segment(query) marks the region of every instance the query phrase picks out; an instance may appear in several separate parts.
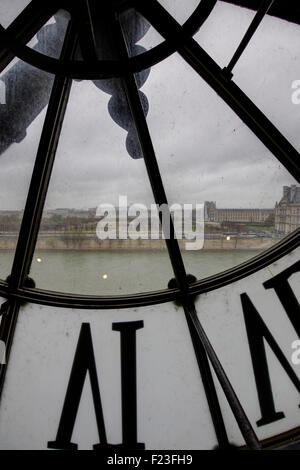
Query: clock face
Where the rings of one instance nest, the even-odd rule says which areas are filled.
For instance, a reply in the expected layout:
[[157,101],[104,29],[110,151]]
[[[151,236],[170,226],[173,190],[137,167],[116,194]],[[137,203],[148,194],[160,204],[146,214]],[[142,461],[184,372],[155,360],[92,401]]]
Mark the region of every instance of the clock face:
[[[181,309],[170,302],[139,308],[104,310],[69,309],[30,304],[24,306],[19,317],[3,392],[0,419],[1,448],[69,448],[72,444],[81,449],[92,449],[94,445],[105,444],[105,438],[110,445],[122,444],[132,449],[144,445],[146,449],[211,449],[218,444],[187,323]],[[299,424],[299,374],[300,358],[298,317],[289,306],[299,305],[299,248],[274,263],[245,278],[198,297],[196,303],[199,318],[223,366],[260,441],[290,431],[297,435]],[[243,438],[214,373],[213,378],[230,442],[238,446],[244,445]],[[284,286],[285,298],[280,300],[280,290]]]
[[300,345],[299,268],[300,207],[298,114],[299,82],[295,73],[298,59],[299,27],[291,18],[290,7],[278,7],[264,1],[257,13],[251,2],[196,1],[186,2],[113,2],[109,7],[93,2],[60,2],[59,7],[32,1],[17,0],[0,5],[0,61],[1,135],[0,278],[1,312],[0,335],[0,449],[206,449],[235,447],[256,449],[278,446],[299,440]]

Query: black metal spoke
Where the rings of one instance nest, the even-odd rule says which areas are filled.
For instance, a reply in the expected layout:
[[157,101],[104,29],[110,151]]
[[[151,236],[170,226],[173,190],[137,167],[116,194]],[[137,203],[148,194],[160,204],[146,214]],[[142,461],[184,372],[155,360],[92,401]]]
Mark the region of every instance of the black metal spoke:
[[5,353],[6,357],[6,364],[0,364],[0,398],[1,398],[4,382],[12,344],[12,340],[14,335],[16,324],[17,317],[19,312],[20,304],[17,300],[13,299],[8,299],[10,300],[1,305],[1,311],[0,336],[0,340],[4,342],[6,349]]
[[[123,79],[124,87],[131,112],[136,128],[137,133],[142,150],[147,171],[155,201],[158,206],[165,205],[167,215],[170,221],[170,234],[166,234],[165,240],[171,261],[175,277],[182,292],[187,292],[187,285],[186,274],[178,241],[175,236],[175,232],[173,223],[169,209],[168,202],[160,172],[152,142],[139,94],[138,89],[134,75],[130,74],[126,74]],[[127,58],[127,50],[125,41],[123,37],[121,26],[117,21],[115,27],[119,40],[120,58]],[[160,211],[159,215],[162,223],[162,215]]]
[[[10,35],[21,43],[26,44],[56,12],[58,8],[58,0],[48,1],[32,0],[30,3],[11,24],[7,29]],[[2,72],[5,68],[14,58],[15,54],[5,47],[0,47],[0,72]]]
[[96,61],[97,59],[96,47],[96,43],[93,25],[92,21],[91,12],[90,0],[86,0],[83,4],[81,9],[80,7],[76,12],[77,15],[81,15],[80,22],[81,22],[80,27],[79,42],[82,55],[85,60]]
[[[227,76],[218,65],[203,49],[195,40],[189,39],[183,47],[178,50],[179,53],[188,64],[204,79],[241,119],[254,133],[261,141],[274,155],[298,182],[300,182],[300,157],[297,151],[272,123],[235,83],[231,80],[229,80]],[[166,38],[182,34],[180,25],[176,21],[156,0],[152,0],[142,4],[143,8],[143,13],[146,18],[161,35]]]
[[216,435],[218,441],[219,449],[228,449],[229,443],[220,405],[213,379],[206,352],[201,341],[199,341],[196,329],[189,315],[188,316],[185,311],[185,315],[189,329],[197,361],[205,392]]
[[[123,80],[126,93],[142,149],[146,167],[156,204],[159,206],[164,203],[168,209],[168,202],[156,157],[140,98],[135,78],[132,74],[126,74]],[[218,442],[220,448],[228,448],[229,443],[220,407],[209,365],[205,351],[202,345],[197,340],[192,324],[187,317],[187,321],[193,344],[199,369],[202,379],[213,421]],[[186,295],[188,286],[186,273],[180,249],[177,240],[174,236],[174,229],[170,213],[170,237],[165,239],[177,283],[182,293],[182,302],[185,302]],[[116,23],[116,34],[118,34],[120,46],[120,54],[122,58],[127,56],[126,44],[122,34],[120,23]]]
[[[14,258],[11,274],[9,278],[9,290],[13,291],[24,285],[28,275],[34,251],[47,191],[55,156],[56,150],[70,90],[71,86],[71,79],[63,77],[56,77],[54,83],[43,128],[26,203]],[[7,363],[9,357],[20,306],[20,302],[15,299],[9,298],[10,303],[5,313],[2,318],[0,328],[0,339],[6,344],[6,357]],[[65,39],[61,55],[62,60],[72,57],[77,43],[74,25],[71,23],[68,28]],[[0,373],[0,395],[2,391],[2,387],[7,367],[7,364],[1,366]]]
[[[233,412],[246,442],[249,447],[253,449],[260,449],[260,444],[243,409],[240,404],[236,395],[218,359],[201,326],[195,311],[191,314],[191,308],[189,299],[184,295],[182,301],[195,350],[198,363],[202,354],[206,352],[215,370],[217,376],[222,386]],[[228,441],[222,415],[219,411],[219,404],[212,378],[208,373],[207,367],[203,364],[203,368],[200,369],[202,380],[206,383],[205,387],[206,393],[210,389],[214,389],[214,396],[210,394],[208,399],[210,408],[215,405],[211,402],[215,401],[216,406],[213,420],[219,442],[220,447],[228,445]],[[139,104],[140,112],[136,112],[139,100],[137,88],[133,77],[126,75],[124,80],[128,99],[137,129],[141,122],[145,120],[141,104]],[[158,165],[154,172],[152,172],[151,164],[148,173],[150,180],[153,180],[153,191],[155,196],[157,189],[157,182],[156,171],[159,175]],[[173,259],[176,255],[173,250],[169,250],[169,254],[173,265]],[[145,134],[138,132],[142,145]],[[151,151],[150,163],[156,159],[153,149],[153,155]],[[179,286],[181,289],[180,279],[178,279],[174,270],[175,276]],[[160,176],[158,180],[158,185],[163,187]],[[146,157],[147,153],[144,153],[146,167],[147,165]],[[184,271],[179,273],[181,276],[186,273],[183,267]],[[197,344],[199,340],[201,347]],[[194,334],[197,332],[198,338]],[[150,144],[151,138],[149,134]],[[145,128],[147,126],[145,121]]]
[[264,17],[274,2],[276,0],[263,0],[260,7],[257,12],[251,23],[242,40],[225,70],[231,76],[231,72],[249,43]]
[[245,412],[242,407],[230,382],[213,348],[198,318],[194,305],[191,301],[189,305],[187,302],[184,306],[185,312],[187,316],[194,326],[199,340],[203,346],[207,354],[222,388],[246,443],[250,449],[256,450],[260,450],[261,446],[257,437]]
[[[10,283],[12,290],[21,286],[24,282],[29,272],[44,205],[47,191],[53,166],[59,138],[72,82],[69,78],[59,76],[55,78],[41,137],[25,207],[17,245],[11,275]],[[66,37],[61,56],[62,60],[73,55],[77,44],[74,25],[71,23],[66,34]]]

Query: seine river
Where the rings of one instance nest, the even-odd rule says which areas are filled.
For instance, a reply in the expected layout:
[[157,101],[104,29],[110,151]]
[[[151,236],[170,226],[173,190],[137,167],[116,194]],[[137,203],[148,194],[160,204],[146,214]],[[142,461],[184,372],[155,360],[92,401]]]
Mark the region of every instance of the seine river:
[[[111,295],[136,293],[166,288],[169,280],[173,277],[172,269],[167,251],[114,251],[42,250],[34,254],[30,276],[34,279],[38,288],[93,295]],[[210,250],[204,251],[186,251],[182,252],[187,272],[194,275],[198,278],[203,278],[230,268],[258,254],[258,251],[235,250],[217,251]],[[0,251],[0,277],[4,280],[11,270],[13,251]]]

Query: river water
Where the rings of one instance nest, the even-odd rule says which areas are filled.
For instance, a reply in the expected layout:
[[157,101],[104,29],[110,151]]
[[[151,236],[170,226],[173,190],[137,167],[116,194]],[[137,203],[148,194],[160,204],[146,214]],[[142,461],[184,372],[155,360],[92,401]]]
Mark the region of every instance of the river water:
[[[172,268],[167,251],[115,251],[41,250],[34,255],[30,276],[34,279],[38,288],[81,294],[100,295],[113,295],[146,292],[144,291],[163,289],[167,287],[169,281],[173,276]],[[215,251],[211,250],[203,251],[183,251],[182,253],[187,273],[195,275],[198,279],[206,277],[233,267],[256,255],[258,251],[237,250]],[[0,256],[0,275],[3,280],[10,272],[13,256],[13,251],[1,251]]]

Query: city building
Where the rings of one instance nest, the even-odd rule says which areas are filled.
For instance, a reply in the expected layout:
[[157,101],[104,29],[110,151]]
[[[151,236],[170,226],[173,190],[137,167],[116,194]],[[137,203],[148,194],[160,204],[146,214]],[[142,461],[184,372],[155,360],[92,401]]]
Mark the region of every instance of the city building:
[[289,186],[283,186],[283,195],[279,203],[276,203],[275,210],[275,229],[279,232],[286,234],[290,233],[300,226],[300,187],[295,185]]
[[[300,449],[299,401],[300,373],[299,281],[300,229],[289,236],[274,231],[274,194],[281,186],[267,184],[276,167],[277,181],[288,174],[300,183],[299,151],[292,144],[298,141],[298,112],[291,113],[291,103],[298,104],[300,21],[300,2],[275,2],[271,0],[205,0],[198,2],[63,0],[1,0],[0,7],[0,101],[1,209],[23,207],[22,219],[8,213],[0,215],[0,346],[0,450],[72,450],[93,450],[101,468],[119,465],[143,468],[144,464],[202,465],[199,450],[213,450],[229,461],[241,450]],[[186,246],[163,226],[164,240],[157,240],[166,250],[153,250],[149,240],[127,238],[103,240],[95,235],[111,221],[125,229],[138,226],[139,218],[128,219],[122,227],[122,216],[110,212],[102,224],[100,212],[83,209],[110,196],[114,202],[121,193],[141,202],[150,198],[158,207],[170,200],[187,201],[219,186],[225,174],[236,179],[234,204],[242,204],[245,186],[252,206],[257,193],[271,198],[272,209],[217,209],[215,203],[206,203],[208,220],[207,240],[188,238],[204,224],[194,211]],[[290,142],[275,125],[288,119]],[[139,232],[147,235],[149,218],[143,210]],[[298,191],[292,187],[286,191],[285,210]],[[59,205],[45,221],[45,208],[53,205]],[[265,115],[272,101],[273,122]],[[272,236],[264,237],[267,224]],[[211,246],[208,254],[202,240]]]
[[205,213],[207,221],[216,222],[226,222],[249,223],[261,223],[266,221],[270,215],[274,214],[274,209],[269,208],[265,209],[255,208],[244,208],[240,209],[232,208],[217,208],[215,202],[207,201],[205,203]]

